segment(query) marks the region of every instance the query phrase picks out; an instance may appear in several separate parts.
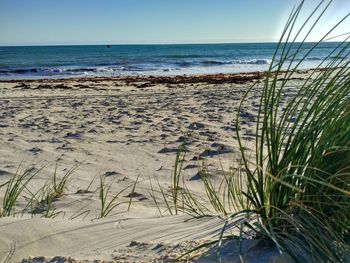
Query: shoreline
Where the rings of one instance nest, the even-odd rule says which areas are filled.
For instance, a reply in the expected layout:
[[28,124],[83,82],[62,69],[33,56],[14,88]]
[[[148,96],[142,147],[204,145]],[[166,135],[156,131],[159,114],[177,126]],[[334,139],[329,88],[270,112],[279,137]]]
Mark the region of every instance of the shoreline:
[[213,81],[217,83],[218,82],[231,82],[235,83],[235,81],[239,82],[242,80],[247,80],[247,81],[260,78],[265,74],[265,72],[261,72],[248,72],[227,74],[223,73],[213,74],[183,75],[175,75],[163,76],[153,75],[145,76],[141,75],[129,76],[105,76],[67,77],[59,78],[52,77],[54,78],[22,79],[17,79],[1,80],[0,78],[0,83],[27,82],[56,82],[83,81],[125,81],[129,83],[134,82],[150,81],[155,84],[166,83],[176,84],[181,82],[186,83],[190,83],[209,82]]
[[[0,83],[7,83],[26,82],[31,83],[36,82],[40,83],[49,82],[54,82],[87,81],[94,81],[98,82],[105,81],[123,81],[127,83],[140,82],[148,82],[151,84],[160,84],[167,83],[171,84],[188,83],[207,83],[211,84],[230,83],[244,83],[249,81],[262,79],[266,75],[267,71],[253,71],[251,72],[231,73],[203,74],[197,74],[165,75],[152,75],[108,76],[98,76],[62,77],[42,78],[30,79],[32,78],[24,79],[0,79]],[[296,70],[295,73],[299,74],[312,72],[313,71],[321,71],[325,68],[306,68]],[[287,71],[281,70],[279,74],[285,73]],[[277,73],[273,71],[272,74]]]

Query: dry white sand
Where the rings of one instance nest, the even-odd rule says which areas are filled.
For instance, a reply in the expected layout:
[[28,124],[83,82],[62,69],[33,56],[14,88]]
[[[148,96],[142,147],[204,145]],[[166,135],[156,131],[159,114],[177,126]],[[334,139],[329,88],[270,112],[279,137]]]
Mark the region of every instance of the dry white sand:
[[[185,171],[186,185],[199,196],[206,194],[197,175],[199,166],[204,162],[209,168],[214,183],[222,180],[220,161],[226,171],[239,156],[235,130],[236,110],[241,97],[251,85],[251,81],[240,83],[168,83],[148,82],[144,80],[96,79],[65,80],[0,82],[0,161],[0,185],[8,180],[21,163],[22,168],[35,164],[35,169],[43,167],[28,186],[33,193],[51,179],[57,159],[59,176],[76,164],[80,164],[71,177],[64,195],[52,203],[57,214],[54,219],[42,218],[43,213],[33,216],[27,211],[22,212],[26,202],[24,198],[19,199],[16,217],[0,218],[0,259],[4,260],[10,254],[9,262],[18,262],[24,258],[42,256],[51,257],[58,256],[73,257],[83,260],[99,259],[120,262],[166,262],[174,254],[179,255],[202,240],[207,240],[216,237],[223,222],[218,216],[186,221],[188,216],[161,216],[149,194],[150,185],[158,180],[164,189],[170,190],[171,184],[170,180],[177,147],[186,136],[191,138]],[[130,210],[127,203],[119,205],[105,219],[98,219],[100,208],[98,189],[100,175],[105,175],[107,182],[114,181],[110,192],[114,194],[138,180]],[[254,122],[256,118],[261,83],[246,99],[242,120],[242,134],[247,143],[246,147],[252,147],[254,140]],[[119,203],[127,202],[131,192],[131,187],[118,198]],[[200,262],[209,262],[214,259],[202,257]],[[49,262],[46,258],[36,258],[37,262]],[[156,194],[157,200],[161,203],[161,194]],[[0,191],[0,201],[4,193],[3,187]],[[85,212],[80,216],[76,216],[78,211]]]

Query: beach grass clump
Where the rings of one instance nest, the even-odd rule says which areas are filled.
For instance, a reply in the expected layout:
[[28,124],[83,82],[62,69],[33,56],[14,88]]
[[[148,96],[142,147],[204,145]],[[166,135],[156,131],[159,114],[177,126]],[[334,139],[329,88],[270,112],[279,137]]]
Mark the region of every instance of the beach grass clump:
[[28,203],[26,208],[29,208],[32,214],[42,214],[43,217],[48,218],[53,218],[62,213],[56,209],[53,203],[63,196],[70,178],[78,166],[78,164],[73,166],[69,169],[60,177],[58,174],[58,169],[59,163],[57,160],[54,171],[51,178],[49,182],[47,182],[38,190],[34,193],[28,189],[27,190],[31,197],[26,199],[28,199]]
[[[19,212],[23,213],[28,212],[33,215],[40,215],[45,218],[54,218],[63,213],[62,211],[58,211],[55,202],[64,195],[70,178],[78,166],[78,164],[73,166],[69,169],[61,176],[58,175],[58,162],[57,162],[51,178],[42,186],[38,190],[34,191],[28,185],[32,180],[43,168],[39,169],[32,167],[22,170],[19,167],[14,175],[6,182],[0,186],[0,189],[4,187],[5,191],[3,198],[1,200],[0,217],[2,217],[14,215]],[[126,186],[115,194],[112,194],[112,187],[114,181],[106,182],[106,176],[102,175],[100,177],[99,186],[97,189],[101,206],[98,218],[107,217],[118,205],[127,204],[127,211],[130,211],[132,203],[137,202],[134,199],[136,192],[136,187],[139,182],[139,177],[137,177],[136,181]],[[72,219],[82,216],[86,217],[91,211],[85,208],[88,206],[84,206],[69,217]],[[25,207],[16,213],[16,207],[19,197],[23,197]],[[131,190],[127,200],[123,199],[120,195],[129,189]],[[90,188],[93,181],[92,179],[86,191]]]
[[[117,207],[124,204],[127,204],[127,211],[129,211],[130,210],[137,184],[138,184],[139,177],[137,177],[136,181],[133,183],[126,186],[119,191],[115,194],[112,194],[112,193],[111,189],[114,182],[113,180],[109,182],[106,181],[106,177],[104,175],[100,175],[99,182],[99,187],[98,189],[99,193],[100,207],[100,211],[98,217],[98,218],[102,218],[106,217]],[[129,195],[129,199],[128,201],[122,200],[121,194],[125,192],[125,191],[130,188],[132,189],[130,194]]]
[[[308,18],[297,28],[303,2],[293,10],[286,24],[263,83],[255,129],[255,149],[247,149],[240,129],[241,117],[248,94],[255,90],[253,85],[243,97],[238,109],[236,125],[236,133],[240,149],[241,160],[235,172],[224,177],[226,200],[237,211],[227,215],[226,223],[217,241],[219,248],[224,240],[231,239],[241,240],[254,238],[272,242],[282,255],[286,255],[296,262],[350,262],[350,64],[350,43],[348,37],[337,45],[320,63],[318,67],[309,72],[306,78],[297,82],[293,79],[300,67],[310,56],[315,48],[324,43],[336,27],[348,18],[349,14],[343,18],[318,42],[306,43],[308,37],[332,2],[321,1]],[[217,192],[209,182],[203,179],[204,186],[209,194]],[[239,229],[239,235],[225,234],[231,227]],[[215,196],[214,200],[224,207],[225,201]],[[239,221],[239,225],[232,223]]]
[[[232,195],[237,195],[238,189],[242,182],[236,182],[234,174],[237,172],[234,170],[227,172],[223,171],[224,178],[218,185],[212,180],[207,168],[204,164],[198,166],[197,176],[201,180],[205,193],[204,197],[201,193],[194,193],[193,190],[189,189],[186,183],[186,177],[184,170],[188,157],[187,152],[186,143],[181,143],[177,150],[172,172],[170,189],[164,189],[158,181],[158,190],[150,182],[150,189],[149,193],[158,210],[162,215],[165,214],[176,215],[180,213],[184,213],[196,217],[208,216],[210,214],[220,214],[226,216],[237,207],[238,198],[233,198]],[[160,194],[163,200],[159,201],[156,197],[156,193]]]
[[33,178],[40,170],[35,171],[35,170],[31,168],[27,168],[22,171],[19,167],[15,173],[6,183],[0,187],[5,187],[5,191],[4,195],[2,199],[2,206],[0,209],[0,217],[4,217],[14,215],[16,212],[16,207],[18,199],[26,188],[29,183]]
[[60,198],[63,194],[65,189],[66,189],[68,181],[71,176],[74,172],[78,166],[79,165],[75,165],[70,168],[62,177],[58,177],[58,173],[57,170],[58,166],[58,162],[57,161],[52,179],[52,194],[51,198],[54,199]]
[[54,206],[54,203],[57,199],[56,195],[50,183],[47,183],[43,186],[34,194],[28,189],[27,189],[31,196],[32,197],[28,198],[28,202],[27,206],[25,210],[29,209],[30,213],[34,215],[38,214],[42,214],[43,217],[48,218],[53,218],[60,214]]
[[[346,41],[341,42],[302,83],[300,87],[294,87],[296,92],[288,98],[286,105],[282,108],[282,103],[288,87],[295,86],[293,76],[315,48],[327,38],[333,29],[318,42],[307,48],[305,42],[308,36],[330,4],[322,8],[323,0],[320,4],[300,28],[294,28],[303,4],[302,2],[290,16],[273,58],[266,78],[261,96],[256,126],[255,148],[251,153],[244,148],[244,142],[240,133],[240,112],[245,102],[243,97],[237,116],[237,136],[240,146],[243,166],[246,172],[240,174],[247,183],[246,188],[241,190],[242,196],[249,202],[246,212],[257,214],[257,220],[254,224],[246,223],[255,236],[272,240],[282,253],[286,252],[297,262],[348,262],[350,255],[350,139],[350,43]],[[303,31],[308,31],[302,38],[301,35]],[[315,15],[315,21],[310,22]],[[319,8],[321,13],[316,15]],[[296,42],[299,37],[302,41]],[[345,20],[347,15],[339,23]]]

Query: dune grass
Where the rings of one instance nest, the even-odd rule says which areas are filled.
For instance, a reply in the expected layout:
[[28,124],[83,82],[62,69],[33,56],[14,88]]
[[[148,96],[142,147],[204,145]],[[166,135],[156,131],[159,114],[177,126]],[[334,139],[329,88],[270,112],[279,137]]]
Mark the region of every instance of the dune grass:
[[[318,42],[306,47],[305,43],[309,35],[331,3],[322,0],[314,11],[299,28],[295,28],[304,2],[294,9],[287,22],[263,83],[255,130],[255,149],[247,149],[240,129],[241,117],[246,102],[245,98],[255,89],[254,85],[242,99],[238,109],[236,135],[238,139],[241,161],[236,168],[224,173],[220,186],[213,185],[205,165],[198,170],[206,195],[206,201],[197,196],[188,189],[184,181],[183,170],[186,154],[185,144],[181,145],[176,155],[170,191],[165,190],[158,184],[161,195],[165,204],[165,211],[162,210],[152,185],[150,194],[160,212],[172,214],[185,213],[197,216],[205,216],[211,213],[220,213],[227,221],[220,234],[220,238],[205,245],[218,244],[219,248],[224,240],[233,239],[255,238],[272,242],[282,255],[286,254],[297,262],[349,262],[350,254],[350,69],[350,42],[345,41],[340,43],[297,88],[292,79],[302,63],[306,61],[314,49],[330,36],[333,28]],[[101,207],[99,218],[107,217],[117,206],[126,203],[129,211],[138,180],[115,194],[111,194],[112,182],[107,183],[105,177],[101,175],[98,190]],[[0,217],[13,215],[18,198],[36,173],[29,170],[17,173],[2,187],[6,187]],[[52,217],[55,213],[52,204],[53,199],[62,196],[72,169],[59,179],[56,172],[56,167],[51,187],[44,186],[41,195],[46,204],[45,217]],[[128,202],[119,202],[119,196],[130,187],[133,189]],[[230,227],[239,228],[239,235],[225,234]],[[241,218],[245,218],[238,226],[229,223]],[[294,93],[288,94],[289,87],[293,87]],[[86,213],[78,211],[77,215]],[[339,24],[348,18],[344,17]]]
[[15,214],[16,205],[19,197],[23,192],[26,188],[29,183],[33,178],[40,170],[35,171],[31,168],[27,168],[21,171],[21,166],[19,166],[15,174],[4,184],[0,187],[6,187],[3,199],[2,200],[2,207],[0,210],[0,217],[10,216]]
[[74,172],[79,165],[75,165],[68,170],[62,177],[58,177],[58,171],[57,173],[58,165],[60,163],[56,162],[56,164],[54,172],[52,179],[52,199],[59,198],[63,195],[65,189],[66,189],[68,181],[70,177]]
[[[349,236],[350,224],[350,107],[349,42],[344,41],[338,45],[320,65],[323,70],[315,71],[306,79],[284,108],[281,107],[283,96],[300,64],[305,61],[311,52],[307,51],[298,62],[295,58],[303,51],[305,41],[310,31],[307,32],[301,43],[296,43],[295,39],[300,36],[306,24],[299,29],[293,28],[302,7],[302,3],[291,15],[276,51],[266,78],[261,98],[256,127],[256,147],[253,155],[255,160],[249,159],[247,151],[243,149],[243,142],[239,131],[240,109],[237,118],[237,135],[240,146],[245,173],[241,175],[247,180],[247,189],[242,191],[242,195],[249,201],[249,208],[258,216],[259,222],[255,225],[248,225],[258,235],[271,239],[281,251],[287,252],[295,261],[322,262],[327,259],[332,262],[344,262],[350,258]],[[328,3],[308,29],[311,30],[328,7]],[[310,49],[317,47],[330,34],[327,34]],[[280,74],[286,67],[282,81],[278,81]],[[289,40],[295,31],[295,38]],[[239,109],[243,108],[243,99]],[[320,5],[310,17],[315,14]],[[293,51],[292,46],[296,47]]]
[[[39,214],[46,218],[53,218],[62,213],[56,209],[54,205],[55,201],[63,196],[68,183],[69,179],[78,166],[77,164],[71,168],[59,178],[58,173],[58,161],[55,167],[55,169],[50,181],[46,183],[35,192],[32,191],[29,185],[36,175],[43,170],[43,167],[36,169],[34,165],[24,169],[22,169],[20,164],[14,175],[11,176],[9,180],[0,186],[0,189],[5,188],[4,196],[1,201],[2,203],[2,208],[0,208],[0,217],[15,215],[19,213],[23,213],[28,212],[34,215]],[[19,197],[23,199],[24,208],[20,211],[16,211]]]
[[[138,176],[135,182],[128,185],[115,194],[111,194],[111,188],[114,182],[113,181],[107,182],[106,183],[106,178],[104,175],[100,175],[99,186],[98,190],[99,192],[100,208],[100,212],[98,218],[103,218],[108,216],[116,207],[121,205],[123,204],[127,204],[127,211],[129,211],[132,203],[133,201],[133,196],[135,192],[136,187],[139,181],[139,177]],[[121,194],[125,192],[129,188],[133,189],[132,190],[128,201],[124,201],[120,200]]]
[[33,194],[30,189],[26,188],[27,192],[29,193],[31,197],[27,199],[28,203],[26,208],[30,208],[30,212],[34,215],[35,214],[42,214],[43,217],[48,218],[55,218],[62,212],[57,210],[54,205],[54,202],[63,196],[70,178],[76,169],[79,165],[78,164],[73,166],[69,169],[61,176],[58,175],[58,169],[59,163],[57,160],[54,171],[51,178],[49,182],[46,183]]
[[[236,134],[240,148],[241,162],[236,170],[224,175],[224,191],[217,190],[205,176],[201,176],[210,203],[215,211],[227,216],[227,220],[219,239],[204,245],[219,244],[219,254],[222,241],[230,239],[256,238],[272,242],[282,255],[288,255],[294,262],[350,262],[350,66],[350,44],[347,40],[340,42],[308,77],[296,87],[293,78],[298,71],[301,64],[305,62],[315,48],[320,45],[330,36],[331,32],[349,16],[343,17],[318,43],[306,44],[309,35],[328,8],[331,2],[322,1],[298,29],[296,25],[304,2],[294,9],[288,20],[263,83],[255,129],[255,149],[247,149],[240,128],[241,116],[246,102],[245,98],[252,92],[256,92],[255,86],[251,87],[243,98],[239,106],[236,123]],[[226,234],[226,229],[239,228],[239,235]],[[230,223],[242,218],[246,219],[238,225]],[[288,93],[292,86],[294,92]]]
[[[63,197],[71,177],[79,165],[75,165],[69,169],[61,176],[58,175],[58,162],[56,162],[55,168],[50,180],[48,181],[35,192],[28,185],[32,180],[44,167],[35,170],[34,166],[23,170],[19,167],[14,175],[6,182],[0,186],[6,190],[1,200],[0,217],[4,217],[28,212],[33,215],[40,215],[45,218],[54,218],[61,214],[66,214],[58,210],[55,204],[56,201]],[[107,217],[117,206],[127,204],[127,212],[131,209],[131,204],[138,201],[133,199],[136,192],[136,187],[139,182],[139,176],[136,181],[128,185],[113,195],[111,189],[114,181],[106,182],[106,177],[100,174],[99,186],[97,190],[100,203],[100,211],[97,218]],[[83,216],[84,219],[91,211],[85,205],[72,214],[68,219],[74,219]],[[22,197],[24,206],[20,211],[16,211],[16,207],[19,197]],[[130,188],[131,190],[127,201],[121,198],[121,194]],[[85,191],[88,192],[94,180],[94,178],[90,183]]]
[[[43,217],[48,218],[53,218],[60,214],[54,206],[54,201],[58,200],[50,183],[47,183],[41,187],[37,192],[33,194],[27,187],[27,190],[32,198],[26,198],[28,201],[26,208],[29,208],[30,213],[34,215],[38,214],[42,214]],[[29,209],[25,209],[23,210],[27,210]]]

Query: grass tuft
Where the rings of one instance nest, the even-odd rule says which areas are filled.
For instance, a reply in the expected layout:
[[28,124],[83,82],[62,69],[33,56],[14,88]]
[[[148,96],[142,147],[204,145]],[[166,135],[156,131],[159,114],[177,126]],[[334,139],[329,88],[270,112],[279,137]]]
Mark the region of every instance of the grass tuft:
[[[219,248],[224,240],[237,239],[241,245],[242,239],[252,238],[268,240],[284,255],[296,262],[349,262],[350,256],[350,66],[350,43],[347,37],[344,42],[339,42],[323,61],[303,80],[296,82],[294,78],[300,67],[312,54],[350,14],[342,18],[318,43],[306,43],[307,39],[329,7],[332,1],[320,1],[313,12],[297,27],[304,1],[292,11],[284,29],[262,87],[255,130],[255,149],[247,149],[240,129],[241,117],[249,93],[260,91],[254,84],[242,99],[237,112],[236,133],[240,149],[241,162],[235,170],[224,174],[222,191],[216,189],[209,179],[202,174],[201,178],[208,198],[215,211],[227,216],[227,221],[218,240],[209,242],[203,246],[218,244]],[[239,230],[239,235],[225,234],[234,229]],[[187,202],[193,208],[197,205]]]
[[59,198],[63,195],[65,188],[66,190],[67,183],[70,177],[76,169],[78,166],[78,164],[73,166],[74,167],[70,168],[60,179],[58,176],[57,167],[58,169],[58,163],[57,161],[52,179],[52,198],[54,199]]
[[[350,43],[345,41],[340,43],[319,66],[299,87],[294,87],[294,93],[288,94],[287,87],[294,86],[293,77],[301,63],[305,61],[315,48],[322,44],[324,40],[339,23],[333,28],[318,42],[311,45],[304,42],[329,6],[330,2],[321,1],[315,10],[300,28],[294,28],[304,2],[302,2],[291,15],[278,45],[265,81],[261,97],[256,127],[255,150],[251,159],[248,155],[252,153],[243,148],[244,143],[238,128],[237,135],[240,146],[243,163],[246,172],[241,174],[247,183],[246,189],[242,189],[242,195],[248,202],[252,210],[258,217],[258,223],[251,226],[257,236],[270,239],[278,247],[299,262],[345,262],[350,256],[349,238],[350,222],[350,80],[349,64]],[[244,104],[242,100],[237,117],[237,127],[240,122],[240,113]],[[306,32],[301,43],[295,41],[305,30]],[[284,98],[288,98],[286,106],[282,107]],[[283,74],[283,81],[277,80]]]
[[[104,175],[100,175],[100,179],[99,182],[100,182],[98,190],[99,190],[99,197],[101,208],[100,207],[100,212],[98,218],[102,218],[108,216],[112,211],[114,209],[118,206],[124,204],[128,204],[127,212],[128,210],[129,212],[132,201],[134,191],[135,193],[136,186],[138,182],[139,177],[137,177],[136,181],[132,184],[129,185],[125,187],[117,193],[113,195],[111,193],[111,188],[113,184],[113,181],[112,181],[108,183],[106,182],[106,178]],[[132,191],[130,195],[129,201],[118,201],[120,197],[120,195],[128,189],[130,189],[128,188],[132,187]]]
[[2,187],[6,187],[5,193],[2,202],[2,207],[0,210],[0,217],[4,217],[14,215],[17,202],[19,197],[26,188],[28,184],[31,180],[40,170],[35,171],[31,168],[27,168],[20,172],[20,166],[14,175],[10,178],[8,182],[2,185]]

